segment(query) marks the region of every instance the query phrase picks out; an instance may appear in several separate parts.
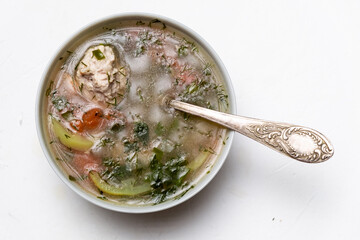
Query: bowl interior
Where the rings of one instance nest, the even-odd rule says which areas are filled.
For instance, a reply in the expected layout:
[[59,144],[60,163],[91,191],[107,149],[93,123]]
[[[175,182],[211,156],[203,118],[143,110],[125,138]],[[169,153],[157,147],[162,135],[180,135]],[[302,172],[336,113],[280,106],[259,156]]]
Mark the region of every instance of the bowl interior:
[[99,206],[116,211],[130,213],[143,213],[159,211],[172,207],[181,203],[192,197],[207,185],[214,177],[220,169],[224,162],[230,149],[233,138],[233,132],[228,130],[227,135],[228,138],[211,170],[209,174],[207,174],[197,183],[195,187],[188,192],[181,198],[177,200],[170,200],[160,204],[139,207],[125,206],[111,203],[97,198],[81,188],[75,183],[69,180],[67,176],[56,162],[55,158],[50,150],[49,139],[46,128],[46,117],[44,113],[45,101],[45,92],[51,80],[57,75],[57,70],[61,64],[58,60],[69,50],[83,42],[90,37],[100,33],[107,29],[115,28],[120,26],[123,21],[133,20],[147,22],[151,22],[155,19],[159,20],[167,26],[183,33],[196,42],[213,61],[216,69],[223,80],[224,86],[228,92],[229,106],[229,112],[235,114],[236,112],[236,106],[234,93],[230,78],[221,60],[209,44],[196,33],[187,27],[171,19],[157,15],[142,13],[128,13],[108,17],[94,22],[82,28],[79,32],[75,34],[62,46],[58,50],[48,64],[41,79],[37,95],[36,108],[36,123],[38,135],[41,146],[48,161],[52,168],[65,184],[82,197],[87,200]]

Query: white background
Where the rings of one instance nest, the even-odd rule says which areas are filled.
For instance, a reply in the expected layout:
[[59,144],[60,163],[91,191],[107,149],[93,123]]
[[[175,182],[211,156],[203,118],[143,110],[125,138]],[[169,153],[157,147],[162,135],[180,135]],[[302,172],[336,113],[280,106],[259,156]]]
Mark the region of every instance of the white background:
[[[360,95],[360,1],[330,0],[276,1],[183,1],[124,1],[120,0],[108,1],[3,1],[0,16],[0,219],[0,239],[232,239],[360,239],[360,160],[359,153]],[[62,183],[50,167],[42,152],[36,135],[34,111],[37,87],[46,64],[61,44],[80,28],[92,21],[112,14],[131,11],[141,11],[160,14],[180,21],[197,32],[211,44],[226,66],[235,86],[238,114],[266,119],[296,123],[317,129],[329,137],[335,147],[335,156],[327,162],[315,165],[304,164],[287,158],[240,135],[236,135],[230,155],[220,172],[206,188],[192,199],[174,208],[162,212],[142,215],[121,214],[102,209],[83,200]]]

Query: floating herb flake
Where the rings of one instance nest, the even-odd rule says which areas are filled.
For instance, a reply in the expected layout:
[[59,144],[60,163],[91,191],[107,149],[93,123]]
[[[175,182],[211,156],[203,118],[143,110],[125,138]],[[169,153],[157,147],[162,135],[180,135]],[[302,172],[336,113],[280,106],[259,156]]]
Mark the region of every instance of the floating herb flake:
[[102,53],[100,49],[95,49],[97,50],[92,51],[93,55],[94,56],[98,59],[96,60],[101,60],[105,58],[104,54]]
[[144,25],[146,24],[140,20],[141,21],[137,21],[136,24],[137,26]]
[[68,176],[68,177],[70,181],[76,181],[76,178],[71,175]]
[[47,97],[48,96],[49,96],[52,90],[52,89],[54,82],[55,81],[51,81],[48,88],[47,89],[45,93]]
[[178,51],[178,56],[183,57],[188,55],[188,47],[184,45],[182,45],[178,48],[177,53]]
[[55,108],[59,111],[61,111],[65,108],[68,103],[65,97],[55,97],[52,99],[52,103]]
[[164,23],[158,19],[154,19],[150,21],[148,25],[150,27],[152,27],[152,24],[159,23],[163,24],[162,25],[162,29],[165,29],[166,27],[165,23]]
[[163,126],[161,122],[158,122],[155,128],[155,132],[157,136],[161,136],[164,135],[165,131],[165,127]]

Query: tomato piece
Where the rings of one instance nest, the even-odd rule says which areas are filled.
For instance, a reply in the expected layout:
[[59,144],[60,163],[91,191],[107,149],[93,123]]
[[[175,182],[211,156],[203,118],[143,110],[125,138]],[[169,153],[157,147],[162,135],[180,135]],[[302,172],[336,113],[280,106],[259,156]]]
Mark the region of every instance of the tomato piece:
[[91,171],[101,171],[101,160],[97,158],[91,154],[83,153],[78,152],[78,153],[75,154],[73,159],[72,164],[76,171],[80,174],[87,174]]
[[185,73],[181,75],[180,79],[186,84],[189,84],[193,82],[197,79],[197,76],[196,75],[189,72],[185,72]]
[[84,127],[84,129],[89,130],[93,130],[97,128],[102,124],[104,120],[104,116],[103,111],[99,108],[94,108],[84,113],[82,118]]
[[195,72],[190,68],[183,64],[181,64],[177,61],[175,61],[172,65],[172,73],[174,78],[178,80],[180,85],[183,84],[189,84],[195,81],[198,77],[196,72]]

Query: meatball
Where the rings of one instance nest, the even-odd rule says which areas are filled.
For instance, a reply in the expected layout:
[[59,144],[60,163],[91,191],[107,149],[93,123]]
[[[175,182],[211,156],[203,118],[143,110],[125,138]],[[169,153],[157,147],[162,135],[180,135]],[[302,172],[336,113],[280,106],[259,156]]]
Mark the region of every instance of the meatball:
[[111,104],[115,105],[121,101],[125,92],[127,83],[127,73],[125,68],[120,66],[119,62],[113,48],[109,46],[101,45],[89,47],[78,65],[75,77],[79,90],[86,99],[102,104]]

